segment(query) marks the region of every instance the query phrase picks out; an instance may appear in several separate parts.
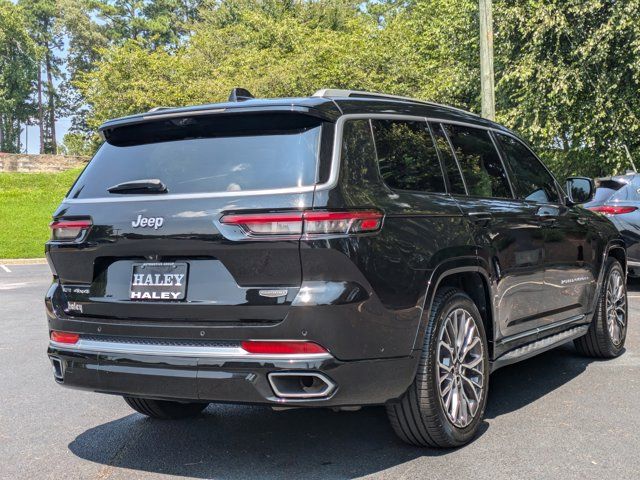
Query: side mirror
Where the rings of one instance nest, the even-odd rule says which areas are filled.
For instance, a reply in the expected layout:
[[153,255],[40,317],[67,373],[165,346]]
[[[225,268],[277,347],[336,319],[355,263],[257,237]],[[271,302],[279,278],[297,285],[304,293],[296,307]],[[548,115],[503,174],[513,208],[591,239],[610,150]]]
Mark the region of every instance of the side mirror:
[[583,204],[592,200],[595,194],[595,186],[592,179],[584,177],[571,177],[566,180],[566,188],[569,199],[572,204]]

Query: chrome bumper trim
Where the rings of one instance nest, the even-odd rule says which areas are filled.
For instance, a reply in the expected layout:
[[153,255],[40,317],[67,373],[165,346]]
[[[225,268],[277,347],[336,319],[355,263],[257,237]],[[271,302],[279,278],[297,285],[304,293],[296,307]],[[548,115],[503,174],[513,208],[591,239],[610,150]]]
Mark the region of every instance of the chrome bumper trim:
[[182,346],[176,346],[145,344],[138,344],[119,342],[89,340],[81,338],[76,344],[69,344],[49,341],[50,347],[63,350],[82,353],[97,354],[105,353],[113,354],[170,356],[200,358],[219,358],[227,360],[269,360],[290,361],[323,360],[333,358],[329,353],[308,354],[288,354],[284,355],[262,354],[252,354],[239,347]]

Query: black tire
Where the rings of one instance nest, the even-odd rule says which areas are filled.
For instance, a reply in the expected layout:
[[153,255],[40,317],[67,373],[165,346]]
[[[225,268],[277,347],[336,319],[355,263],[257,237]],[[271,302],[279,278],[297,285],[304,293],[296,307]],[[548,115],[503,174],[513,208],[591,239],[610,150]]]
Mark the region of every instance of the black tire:
[[[394,431],[405,442],[419,446],[443,448],[450,448],[462,446],[473,439],[482,421],[487,399],[489,370],[488,347],[482,318],[476,306],[469,296],[457,288],[445,287],[436,293],[425,335],[422,353],[414,382],[400,400],[387,405],[387,412]],[[472,316],[482,345],[482,391],[475,414],[469,424],[463,427],[456,426],[449,418],[440,393],[438,362],[438,347],[440,332],[448,315],[455,310],[461,308],[465,310]]]
[[134,410],[142,414],[155,419],[161,419],[165,420],[172,419],[180,419],[194,417],[203,411],[208,405],[208,403],[184,403],[169,401],[165,401],[123,396],[125,402]]
[[[624,272],[619,262],[615,258],[609,257],[605,265],[605,272],[597,306],[587,334],[575,340],[574,344],[578,352],[585,356],[595,358],[615,358],[623,353],[626,337],[628,318],[628,303],[626,300],[627,293]],[[621,331],[621,341],[615,342],[610,333],[608,328],[606,307],[607,297],[607,288],[614,271],[622,276],[622,287],[625,300],[624,305],[624,312],[625,324]]]

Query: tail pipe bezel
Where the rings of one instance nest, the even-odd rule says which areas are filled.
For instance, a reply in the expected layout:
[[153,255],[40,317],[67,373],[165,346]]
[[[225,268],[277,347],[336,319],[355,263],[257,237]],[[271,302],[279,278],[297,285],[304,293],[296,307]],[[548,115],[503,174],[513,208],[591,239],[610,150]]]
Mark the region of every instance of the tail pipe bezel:
[[64,365],[62,360],[56,357],[50,357],[50,361],[51,361],[54,379],[59,383],[64,383]]
[[[287,372],[272,372],[268,374],[268,382],[277,398],[289,400],[300,400],[329,398],[336,390],[337,384],[323,373],[317,372],[297,372],[293,371]],[[307,385],[309,378],[312,381]]]

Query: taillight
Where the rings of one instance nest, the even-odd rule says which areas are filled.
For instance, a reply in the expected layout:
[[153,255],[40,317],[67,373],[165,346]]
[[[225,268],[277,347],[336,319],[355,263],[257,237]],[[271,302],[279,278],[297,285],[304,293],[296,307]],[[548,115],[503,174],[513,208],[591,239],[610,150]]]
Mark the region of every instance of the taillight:
[[76,240],[90,228],[92,224],[91,220],[82,219],[84,220],[61,220],[50,222],[51,234],[51,240],[60,241],[72,241]]
[[308,234],[320,234],[343,233],[343,234],[373,232],[380,229],[382,221],[382,214],[376,211],[358,212],[325,212],[309,211],[304,213],[304,232]]
[[221,218],[220,222],[227,225],[235,225],[240,227],[247,233],[258,235],[298,235],[302,233],[302,212],[293,212],[291,213],[275,213],[253,214],[238,214],[226,215]]
[[589,207],[590,210],[600,213],[608,215],[614,215],[630,213],[638,209],[637,207],[629,206],[601,205],[603,206]]
[[321,346],[313,342],[305,341],[242,341],[241,344],[242,349],[252,354],[286,355],[295,354],[328,354],[327,350]]
[[381,229],[383,214],[377,211],[359,211],[339,212],[317,211],[305,211],[303,212],[244,214],[234,214],[224,215],[220,220],[221,224],[239,226],[246,234],[258,236],[281,235],[285,236],[296,235],[315,235],[369,233]]
[[76,344],[79,340],[80,337],[79,334],[66,332],[57,331],[53,330],[55,331],[51,331],[50,337],[53,342],[67,344]]

